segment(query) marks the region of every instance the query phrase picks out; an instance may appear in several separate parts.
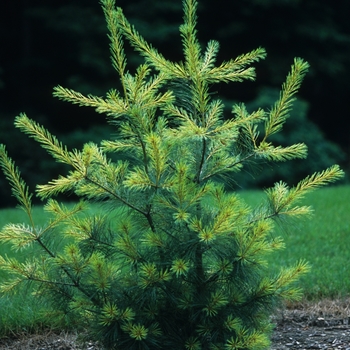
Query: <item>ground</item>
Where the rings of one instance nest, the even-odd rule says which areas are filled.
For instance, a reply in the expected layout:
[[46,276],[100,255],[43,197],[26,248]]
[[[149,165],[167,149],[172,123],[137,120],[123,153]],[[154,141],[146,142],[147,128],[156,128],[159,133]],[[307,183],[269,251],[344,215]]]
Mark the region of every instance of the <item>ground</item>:
[[272,337],[272,345],[271,350],[286,350],[284,349],[295,350],[319,349],[326,350],[350,350],[350,299],[346,300],[341,300],[334,301],[326,300],[316,303],[301,303],[292,307],[284,310],[274,316],[277,325]]
[[[333,301],[326,300],[316,303],[306,302],[292,305],[283,310],[281,310],[273,316],[273,320],[277,325],[272,337],[272,345],[271,350],[306,350],[311,349],[334,350],[350,350],[350,299]],[[82,344],[77,341],[77,334],[67,333],[58,334],[49,332],[45,334],[28,335],[24,334],[17,337],[5,339],[0,339],[0,349],[7,350],[103,350],[97,343],[89,342]]]

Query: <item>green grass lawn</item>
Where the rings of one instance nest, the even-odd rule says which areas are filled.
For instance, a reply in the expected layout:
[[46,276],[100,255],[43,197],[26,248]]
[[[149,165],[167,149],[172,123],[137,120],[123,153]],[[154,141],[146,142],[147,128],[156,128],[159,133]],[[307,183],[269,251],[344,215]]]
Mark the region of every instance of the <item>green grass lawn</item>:
[[[325,298],[335,298],[349,296],[350,290],[350,186],[335,186],[322,189],[308,195],[302,204],[310,205],[315,209],[312,217],[301,222],[292,223],[282,231],[276,232],[284,237],[286,244],[286,249],[273,253],[270,257],[269,263],[273,269],[277,269],[281,266],[295,263],[296,260],[303,259],[308,261],[312,268],[311,272],[297,283],[304,289],[305,299],[318,300]],[[0,335],[12,332],[37,329],[50,325],[51,320],[45,316],[45,300],[39,300],[31,295],[29,290],[15,295],[0,297]],[[6,209],[0,211],[0,228],[8,222],[19,223],[26,221],[25,213],[18,209]],[[262,191],[246,191],[241,193],[247,202],[253,206],[264,200],[264,195]],[[38,226],[46,221],[41,207],[35,207],[34,212],[34,217]],[[15,253],[10,251],[8,246],[4,245],[0,247],[0,254],[11,255]],[[4,276],[0,272],[0,279]]]
[[350,187],[340,186],[342,187],[326,188],[321,190],[310,195],[305,199],[305,204],[314,206],[314,214],[312,218],[304,223],[300,228],[294,231],[290,236],[286,237],[287,244],[287,248],[282,255],[288,261],[298,258],[304,258],[309,261],[312,267],[311,273],[306,277],[301,280],[306,296],[310,298],[315,298],[344,296],[350,294],[350,271],[349,267],[350,259]]

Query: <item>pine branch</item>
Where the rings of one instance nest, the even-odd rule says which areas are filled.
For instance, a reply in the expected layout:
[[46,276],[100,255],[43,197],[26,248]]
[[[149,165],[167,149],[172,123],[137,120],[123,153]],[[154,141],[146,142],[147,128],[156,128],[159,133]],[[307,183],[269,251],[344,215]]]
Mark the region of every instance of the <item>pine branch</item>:
[[293,96],[296,94],[299,89],[303,79],[309,68],[309,64],[303,60],[299,58],[295,58],[290,72],[287,77],[286,82],[282,84],[282,89],[279,100],[275,104],[269,114],[269,117],[265,124],[265,134],[263,142],[271,135],[280,131],[289,115],[290,109],[291,111],[293,101],[295,100]]
[[37,240],[37,232],[30,226],[23,224],[9,224],[5,225],[0,232],[0,241],[3,243],[10,243],[14,247],[16,251],[20,250],[30,245]]
[[136,146],[134,142],[125,142],[116,140],[112,141],[108,140],[103,140],[101,143],[101,149],[105,152],[129,152],[130,154],[134,152]]
[[85,96],[82,94],[73,90],[58,86],[54,87],[54,91],[53,96],[60,98],[62,100],[70,102],[77,105],[82,106],[93,107],[99,113],[104,114],[104,113],[115,118],[120,116],[126,113],[128,107],[124,100],[119,97],[115,94],[109,96],[113,96],[113,99],[105,100],[99,97],[92,95]]
[[64,192],[74,191],[77,185],[80,181],[84,180],[85,177],[83,173],[77,172],[71,172],[69,176],[64,176],[60,175],[57,179],[54,179],[43,185],[37,185],[37,193],[39,197],[43,199],[52,197]]
[[44,211],[45,211],[54,215],[54,219],[49,222],[46,227],[42,228],[41,235],[46,232],[56,227],[60,224],[67,222],[69,222],[75,218],[76,218],[77,214],[82,212],[87,209],[86,204],[81,201],[76,204],[71,208],[67,208],[64,204],[61,204],[54,199],[50,198],[44,206]]
[[[126,111],[130,117],[135,118],[133,117],[139,118],[144,115],[146,111],[153,114],[156,108],[160,108],[172,102],[173,102],[173,95],[171,91],[166,91],[160,94],[160,90],[166,82],[166,80],[163,74],[158,74],[149,78],[150,70],[147,64],[142,64],[137,70],[135,77],[130,74],[126,74],[124,81],[126,92],[126,97],[129,107]],[[140,119],[139,119],[136,126],[140,123]]]
[[196,0],[186,0],[183,2],[184,10],[184,24],[180,26],[180,33],[182,37],[183,50],[185,57],[185,65],[187,74],[190,78],[194,79],[198,76],[200,68],[199,64],[201,57],[201,50],[200,45],[196,37],[197,33],[196,27],[197,21],[196,11],[198,4]]
[[202,182],[201,175],[202,177],[202,172],[205,162],[205,157],[207,150],[207,143],[205,138],[203,139],[202,140],[202,147],[200,155],[199,162],[195,178],[194,177],[194,181],[198,184],[199,184]]
[[202,60],[199,74],[204,74],[211,70],[210,69],[214,68],[214,66],[220,46],[218,41],[212,40],[208,42],[207,47]]
[[306,194],[320,187],[337,181],[343,178],[345,173],[338,165],[334,165],[323,171],[314,173],[313,175],[307,177],[303,180],[299,182],[297,186],[291,190],[291,196],[297,198],[301,198]]
[[78,152],[68,152],[67,148],[58,141],[56,137],[52,135],[44,128],[32,120],[28,118],[25,114],[21,114],[21,115],[15,118],[15,126],[33,138],[41,144],[43,148],[47,150],[58,162],[64,163],[72,166],[78,170],[82,171],[84,168],[82,164],[80,156]]
[[130,25],[130,24],[125,17],[121,9],[117,8],[116,16],[117,18],[117,22],[124,36],[129,40],[131,45],[143,56],[145,57],[147,62],[152,66],[159,71],[164,73],[167,77],[172,78],[178,77],[179,78],[187,78],[187,76],[180,64],[174,64],[166,60],[158,51],[145,41],[143,37],[138,33],[134,27]]
[[280,215],[286,215],[292,217],[296,217],[302,215],[306,215],[311,212],[311,208],[304,206],[300,207],[296,206],[293,207],[294,203],[299,201],[308,193],[320,187],[338,180],[344,176],[344,172],[340,169],[338,165],[335,165],[321,172],[312,175],[299,182],[297,186],[289,189],[287,185],[282,182],[276,183],[274,187],[266,191],[271,208],[271,210],[267,217],[272,217]]
[[266,120],[266,113],[263,109],[259,108],[259,109],[249,114],[246,109],[245,105],[241,103],[242,104],[234,104],[232,107],[231,113],[235,115],[235,117],[232,121],[237,127],[241,126],[258,124],[259,123],[265,120]]
[[238,56],[236,59],[227,62],[223,62],[220,66],[212,68],[206,75],[206,80],[208,83],[231,82],[239,82],[245,80],[255,80],[255,69],[250,67],[251,68],[244,68],[250,64],[266,57],[266,52],[263,48],[259,48],[246,54]]
[[259,146],[256,148],[255,153],[257,156],[273,161],[285,161],[293,159],[302,158],[307,158],[307,147],[304,143],[300,143],[285,147],[280,146],[276,147],[270,144],[271,143],[261,142]]
[[308,273],[310,270],[310,266],[307,262],[300,260],[295,265],[287,268],[282,268],[280,272],[276,278],[274,282],[274,287],[278,294],[286,300],[293,301],[300,300],[301,296],[301,292],[299,288],[294,288],[292,289],[286,288],[300,278],[300,275]]
[[0,144],[0,166],[4,173],[6,178],[11,186],[12,193],[17,200],[21,207],[26,213],[32,224],[33,224],[32,211],[32,204],[31,202],[32,194],[29,193],[29,188],[23,180],[18,169],[12,160],[8,155],[6,149],[4,145]]
[[126,96],[126,89],[124,84],[124,80],[126,67],[126,58],[123,45],[123,41],[122,36],[120,30],[118,26],[117,17],[117,13],[115,9],[115,0],[101,0],[102,6],[105,16],[107,24],[108,29],[110,33],[108,37],[110,41],[110,49],[113,67],[116,69],[120,77],[120,80],[123,86],[124,96]]

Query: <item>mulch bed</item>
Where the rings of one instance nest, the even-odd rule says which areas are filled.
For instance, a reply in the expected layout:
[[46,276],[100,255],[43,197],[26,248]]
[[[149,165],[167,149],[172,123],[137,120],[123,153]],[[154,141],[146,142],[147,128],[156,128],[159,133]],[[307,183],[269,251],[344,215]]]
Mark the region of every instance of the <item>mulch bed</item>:
[[287,349],[294,350],[318,349],[327,350],[332,350],[339,349],[350,350],[350,299],[333,301],[328,299],[317,303],[300,303],[284,310],[279,314],[275,315],[275,321],[277,325],[272,337],[272,345],[271,350],[283,350]]
[[[272,345],[271,350],[306,350],[311,349],[334,350],[350,350],[350,299],[333,301],[329,300],[325,300],[318,303],[301,303],[282,310],[273,317],[273,320],[277,325],[272,337]],[[77,334],[67,333],[62,333],[58,334],[50,332],[44,334],[37,334],[31,335],[25,334],[9,339],[0,339],[0,349],[7,350],[102,350],[98,343],[91,342],[79,343]]]

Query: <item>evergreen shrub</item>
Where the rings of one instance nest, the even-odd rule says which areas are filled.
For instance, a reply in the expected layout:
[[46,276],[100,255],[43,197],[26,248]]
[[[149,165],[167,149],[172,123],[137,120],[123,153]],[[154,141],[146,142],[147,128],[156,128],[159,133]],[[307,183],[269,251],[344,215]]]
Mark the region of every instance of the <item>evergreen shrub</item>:
[[[183,62],[171,62],[150,45],[125,18],[121,9],[115,7],[114,0],[101,0],[107,21],[113,65],[120,77],[120,91],[110,90],[104,98],[80,93],[60,86],[54,89],[54,96],[79,105],[94,107],[98,113],[106,114],[115,131],[110,140],[86,143],[82,149],[69,150],[45,128],[22,114],[15,119],[15,126],[36,140],[60,163],[70,166],[71,171],[37,187],[36,195],[46,202],[44,209],[53,217],[46,225],[38,227],[32,217],[32,196],[3,145],[0,149],[1,166],[22,209],[28,214],[29,224],[8,223],[0,232],[0,241],[10,243],[18,252],[35,245],[42,253],[29,256],[24,262],[5,256],[0,256],[0,268],[8,273],[8,278],[1,282],[1,292],[16,291],[19,287],[32,282],[39,296],[45,293],[61,314],[71,314],[87,327],[89,336],[100,340],[109,349],[268,349],[271,326],[269,315],[282,301],[300,299],[302,293],[293,283],[308,270],[307,262],[299,261],[292,266],[282,267],[278,274],[271,273],[265,257],[284,246],[283,240],[274,230],[276,223],[289,225],[288,218],[297,219],[310,213],[310,208],[298,205],[298,201],[309,191],[340,178],[344,174],[336,165],[306,178],[291,188],[281,181],[266,191],[266,201],[257,207],[251,208],[234,192],[227,191],[222,183],[235,182],[235,176],[247,162],[256,160],[279,161],[306,157],[307,149],[303,143],[283,147],[269,142],[270,136],[280,132],[291,110],[293,99],[308,68],[308,64],[300,58],[295,59],[277,100],[269,110],[257,109],[249,114],[244,104],[233,104],[231,118],[223,119],[224,103],[209,90],[213,84],[254,80],[255,72],[251,64],[265,57],[265,50],[260,48],[215,66],[219,43],[210,40],[203,52],[196,35],[196,0],[184,0],[184,22],[180,28],[184,57]],[[128,41],[145,60],[133,75],[127,70],[123,40]],[[57,194],[72,192],[82,200],[74,206],[68,207],[54,199]],[[88,204],[98,202],[102,209],[95,213],[88,210]]]

